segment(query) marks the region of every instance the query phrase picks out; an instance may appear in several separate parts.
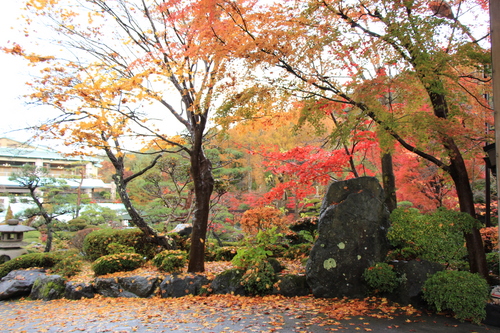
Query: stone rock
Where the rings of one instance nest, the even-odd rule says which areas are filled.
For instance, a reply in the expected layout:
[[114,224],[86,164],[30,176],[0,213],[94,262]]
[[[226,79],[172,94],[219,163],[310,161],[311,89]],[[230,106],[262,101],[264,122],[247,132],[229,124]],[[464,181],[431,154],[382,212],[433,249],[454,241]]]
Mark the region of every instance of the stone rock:
[[134,294],[123,289],[119,283],[118,278],[96,278],[94,281],[94,288],[97,293],[106,297],[118,297],[133,298],[137,298],[137,295]]
[[0,280],[0,300],[10,299],[15,297],[28,296],[30,293],[33,285],[38,278],[46,275],[43,269],[34,269],[32,270],[20,270],[12,271]]
[[245,295],[245,289],[241,284],[241,280],[243,275],[243,271],[236,269],[231,269],[223,272],[216,276],[212,282],[210,286],[212,293],[217,294],[224,294]]
[[67,299],[74,300],[78,300],[84,298],[93,298],[95,295],[95,291],[93,285],[89,283],[73,282],[67,282],[65,288],[64,297]]
[[297,275],[287,274],[279,277],[279,281],[277,285],[273,289],[273,294],[278,294],[282,295],[286,297],[305,296],[310,294],[310,288],[307,283],[305,275]]
[[63,297],[65,289],[65,282],[64,278],[58,275],[47,275],[45,276],[40,276],[34,283],[31,290],[30,298],[36,300],[43,300],[47,301],[50,300],[59,299]]
[[130,277],[108,278],[96,278],[94,281],[94,288],[97,293],[107,297],[145,298],[150,297],[153,295],[158,283],[158,278],[154,277],[147,277],[134,276]]
[[174,297],[181,297],[189,295],[197,295],[201,293],[203,287],[209,284],[209,280],[205,276],[201,275],[171,275],[166,277],[164,281],[160,285],[160,292],[162,298]]
[[443,270],[445,268],[440,264],[422,260],[412,260],[410,261],[395,261],[390,263],[394,268],[395,271],[400,279],[400,284],[396,291],[386,296],[393,301],[402,305],[406,305],[410,304],[417,308],[426,308],[427,304],[422,297],[422,288],[425,281],[432,275],[439,271]]
[[267,260],[272,267],[275,273],[277,274],[281,273],[284,269],[285,267],[275,258],[268,258]]
[[148,277],[138,276],[134,276],[130,277],[119,278],[120,285],[126,290],[136,295],[141,298],[148,298],[154,295],[156,289],[159,285],[159,281],[158,277],[152,276]]
[[377,179],[370,177],[361,177],[350,180],[332,183],[329,187],[326,195],[322,203],[318,225],[318,237],[312,249],[306,267],[307,282],[315,297],[364,297],[368,290],[362,279],[363,271],[377,262],[382,262],[385,258],[390,246],[386,236],[390,225],[389,218],[389,212],[384,202],[384,192]]
[[190,236],[193,228],[191,224],[183,223],[185,224],[177,224],[175,228],[169,232],[172,233],[177,233],[181,236],[185,237],[186,236]]

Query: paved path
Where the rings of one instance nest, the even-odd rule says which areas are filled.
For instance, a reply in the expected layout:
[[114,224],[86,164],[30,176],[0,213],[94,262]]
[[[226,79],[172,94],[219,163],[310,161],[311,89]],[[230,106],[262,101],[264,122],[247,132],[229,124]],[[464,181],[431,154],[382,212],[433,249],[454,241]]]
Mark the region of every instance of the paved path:
[[276,297],[252,298],[220,295],[207,297],[188,297],[173,299],[151,298],[152,299],[100,298],[75,301],[63,300],[45,301],[16,301],[0,302],[0,332],[114,332],[118,333],[133,332],[298,332],[431,332],[500,332],[500,327],[494,327],[469,323],[463,323],[444,315],[431,315],[410,311],[400,315],[395,314],[401,311],[390,307],[386,303],[372,305],[365,302],[320,300],[309,297],[295,298]]

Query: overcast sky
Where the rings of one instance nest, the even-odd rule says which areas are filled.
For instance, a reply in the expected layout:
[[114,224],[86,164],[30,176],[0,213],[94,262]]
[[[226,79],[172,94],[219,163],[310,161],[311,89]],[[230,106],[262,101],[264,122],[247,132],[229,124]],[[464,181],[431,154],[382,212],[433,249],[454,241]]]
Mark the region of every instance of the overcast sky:
[[[28,105],[27,100],[22,96],[30,91],[25,83],[30,81],[30,70],[25,61],[17,57],[0,52],[0,71],[2,78],[0,81],[0,100],[1,104],[0,133],[0,137],[5,137],[20,141],[24,141],[30,139],[31,135],[29,132],[17,130],[25,127],[42,123],[44,119],[49,119],[51,114],[50,108],[40,106]],[[7,47],[12,47],[13,42],[23,45],[29,44],[29,37],[26,37],[17,27],[24,23],[19,18],[23,13],[22,6],[25,1],[3,1],[0,13],[0,46]],[[157,110],[157,117],[162,119],[160,127],[166,130],[170,135],[174,135],[183,129],[183,126],[171,117],[167,117],[165,113],[165,109],[162,107]],[[40,46],[40,50],[34,51],[40,54],[50,54],[51,50],[47,47],[45,51]]]
[[[27,92],[26,87],[24,83],[29,80],[28,72],[25,64],[22,60],[10,55],[0,52],[0,71],[2,78],[0,82],[1,119],[0,122],[0,136],[21,140],[29,138],[25,132],[21,133],[11,132],[10,131],[26,126],[36,113],[24,104],[21,96]],[[18,24],[16,19],[21,15],[20,5],[24,2],[20,1],[4,1],[2,4],[2,11],[0,11],[0,46],[11,46],[10,42],[17,42],[21,44],[25,39],[23,35],[17,32],[15,26]]]

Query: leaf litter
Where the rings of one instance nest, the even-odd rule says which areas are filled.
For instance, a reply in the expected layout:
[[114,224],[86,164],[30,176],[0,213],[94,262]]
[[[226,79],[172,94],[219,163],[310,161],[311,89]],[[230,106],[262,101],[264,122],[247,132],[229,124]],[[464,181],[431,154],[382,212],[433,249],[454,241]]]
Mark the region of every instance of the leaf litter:
[[[158,296],[146,299],[142,298],[109,298],[98,295],[91,299],[71,300],[63,299],[48,301],[32,301],[23,299],[9,302],[0,302],[0,327],[7,332],[112,332],[118,333],[131,332],[324,332],[344,330],[371,331],[370,318],[388,320],[387,329],[397,329],[399,325],[391,324],[391,320],[398,316],[407,316],[411,322],[425,321],[421,313],[411,306],[400,306],[383,298],[372,297],[361,299],[330,299],[316,298],[312,296],[290,297],[275,295],[260,297],[250,297],[227,294],[225,295],[189,296],[178,298],[162,298]],[[153,265],[146,265],[134,271],[109,274],[102,277],[145,276],[165,276],[169,273],[158,271]],[[205,275],[210,278],[232,267],[231,262],[207,262]],[[304,274],[305,270],[300,261],[285,261],[285,273],[290,274]],[[71,279],[71,281],[90,283],[95,277],[89,266],[84,268],[81,273]]]

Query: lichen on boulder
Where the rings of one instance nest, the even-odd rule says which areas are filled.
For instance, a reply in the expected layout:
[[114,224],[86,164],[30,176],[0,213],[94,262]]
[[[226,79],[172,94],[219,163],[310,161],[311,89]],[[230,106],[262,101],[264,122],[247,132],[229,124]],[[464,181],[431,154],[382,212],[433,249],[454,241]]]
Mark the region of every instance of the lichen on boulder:
[[363,271],[375,263],[384,261],[390,245],[386,237],[389,226],[389,212],[384,202],[384,195],[383,190],[376,178],[368,177],[362,177],[333,183],[329,187],[321,206],[318,228],[318,237],[312,249],[306,267],[307,282],[316,297],[363,297],[367,294],[366,286],[362,280]]

